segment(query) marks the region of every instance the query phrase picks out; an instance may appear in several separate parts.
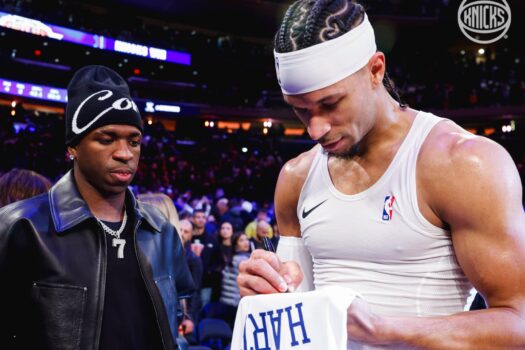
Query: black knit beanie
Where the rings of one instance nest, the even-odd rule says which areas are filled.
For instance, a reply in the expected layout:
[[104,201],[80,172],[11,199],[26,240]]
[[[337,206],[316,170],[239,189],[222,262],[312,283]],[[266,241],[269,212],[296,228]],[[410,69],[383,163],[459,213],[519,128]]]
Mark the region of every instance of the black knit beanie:
[[125,124],[134,126],[143,131],[143,125],[139,110],[131,98],[127,83],[118,73],[104,66],[90,65],[82,68],[75,73],[67,88],[68,100],[65,116],[66,122],[66,146],[75,146],[90,131],[104,125],[113,124]]

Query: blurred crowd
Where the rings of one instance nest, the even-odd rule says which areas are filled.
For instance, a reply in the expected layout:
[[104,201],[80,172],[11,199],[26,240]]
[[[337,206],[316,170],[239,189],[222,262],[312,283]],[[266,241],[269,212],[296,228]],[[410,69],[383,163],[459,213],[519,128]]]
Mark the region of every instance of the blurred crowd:
[[[188,67],[129,57],[133,64],[115,54],[115,64],[124,76],[133,76],[133,67],[141,67],[140,77],[151,80],[151,84],[140,84],[130,81],[136,97],[178,101],[211,105],[257,107],[264,108],[285,107],[276,81],[273,60],[271,39],[252,38],[185,26],[174,23],[130,15],[122,16],[122,20],[117,22],[111,20],[114,9],[59,0],[53,0],[57,5],[51,7],[49,3],[26,0],[0,0],[1,9],[47,22],[123,40],[174,50],[181,50],[192,54],[192,65]],[[402,97],[410,105],[425,109],[445,109],[523,104],[525,93],[525,82],[522,62],[525,58],[521,47],[513,47],[511,43],[494,46],[480,54],[477,47],[447,49],[438,47],[453,44],[444,41],[433,46],[434,37],[429,37],[426,43],[419,38],[437,32],[422,25],[417,38],[411,38],[418,33],[399,32],[392,50],[380,46],[387,54],[387,69]],[[440,28],[448,27],[450,19],[454,17],[455,6],[450,6],[449,1],[416,1],[371,0],[363,2],[371,15],[380,18],[385,14],[392,16],[391,23],[409,16],[431,17]],[[94,51],[90,56],[60,57],[60,63],[72,66],[79,64],[79,60],[96,59]],[[24,66],[10,65],[10,70],[20,70],[19,75],[29,74]],[[52,75],[65,81],[70,77],[61,72]],[[169,88],[158,81],[171,84]],[[420,40],[419,45],[414,45],[414,40]],[[447,20],[439,20],[446,14]],[[396,28],[392,26],[391,31],[396,33]]]
[[[177,202],[192,205],[196,199],[208,198],[214,200],[226,196],[236,201],[248,200],[259,205],[267,205],[273,200],[273,191],[278,173],[285,159],[274,145],[279,142],[270,137],[255,142],[248,136],[232,135],[221,132],[216,134],[207,134],[202,126],[203,136],[188,141],[188,135],[167,131],[159,121],[151,125],[146,124],[139,168],[132,186],[135,193],[156,192],[165,193]],[[0,174],[14,168],[32,169],[55,181],[70,168],[71,163],[65,155],[64,138],[64,122],[61,115],[36,113],[25,113],[20,109],[16,117],[10,116],[10,108],[0,108],[0,151],[2,155],[0,162]],[[253,145],[243,153],[242,145]]]

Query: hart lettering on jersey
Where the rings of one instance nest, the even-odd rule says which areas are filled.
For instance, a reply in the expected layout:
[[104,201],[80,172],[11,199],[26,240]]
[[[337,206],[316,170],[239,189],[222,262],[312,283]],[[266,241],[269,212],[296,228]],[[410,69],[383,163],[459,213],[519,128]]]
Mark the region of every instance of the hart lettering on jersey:
[[[297,304],[281,308],[255,314],[248,314],[244,327],[243,336],[243,350],[273,350],[288,349],[298,347],[302,344],[310,343],[311,339],[308,337],[307,326],[304,319],[302,309],[303,303],[297,303]],[[290,339],[289,344],[282,344],[281,340]]]

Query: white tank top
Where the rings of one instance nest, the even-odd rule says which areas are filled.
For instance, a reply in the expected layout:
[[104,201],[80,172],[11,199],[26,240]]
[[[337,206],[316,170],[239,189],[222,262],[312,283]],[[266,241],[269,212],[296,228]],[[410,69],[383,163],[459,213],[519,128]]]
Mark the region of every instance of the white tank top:
[[385,172],[376,183],[364,191],[353,195],[342,194],[333,186],[328,170],[328,156],[322,149],[316,154],[301,192],[297,208],[303,240],[312,256],[315,288],[319,289],[325,286],[338,285],[350,288],[361,294],[370,304],[373,311],[382,315],[413,316],[430,316],[447,315],[463,311],[471,286],[455,258],[450,232],[434,226],[424,218],[418,207],[416,185],[416,167],[419,150],[431,129],[442,119],[428,113],[419,112],[405,139]]

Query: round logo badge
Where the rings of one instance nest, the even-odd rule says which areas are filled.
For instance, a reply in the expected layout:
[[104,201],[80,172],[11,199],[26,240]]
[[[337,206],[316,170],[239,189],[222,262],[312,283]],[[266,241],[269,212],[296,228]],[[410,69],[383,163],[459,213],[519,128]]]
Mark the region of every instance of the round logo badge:
[[481,44],[489,44],[497,41],[503,37],[509,29],[511,24],[511,10],[506,0],[463,0],[458,10],[458,25],[465,36],[472,41]]

